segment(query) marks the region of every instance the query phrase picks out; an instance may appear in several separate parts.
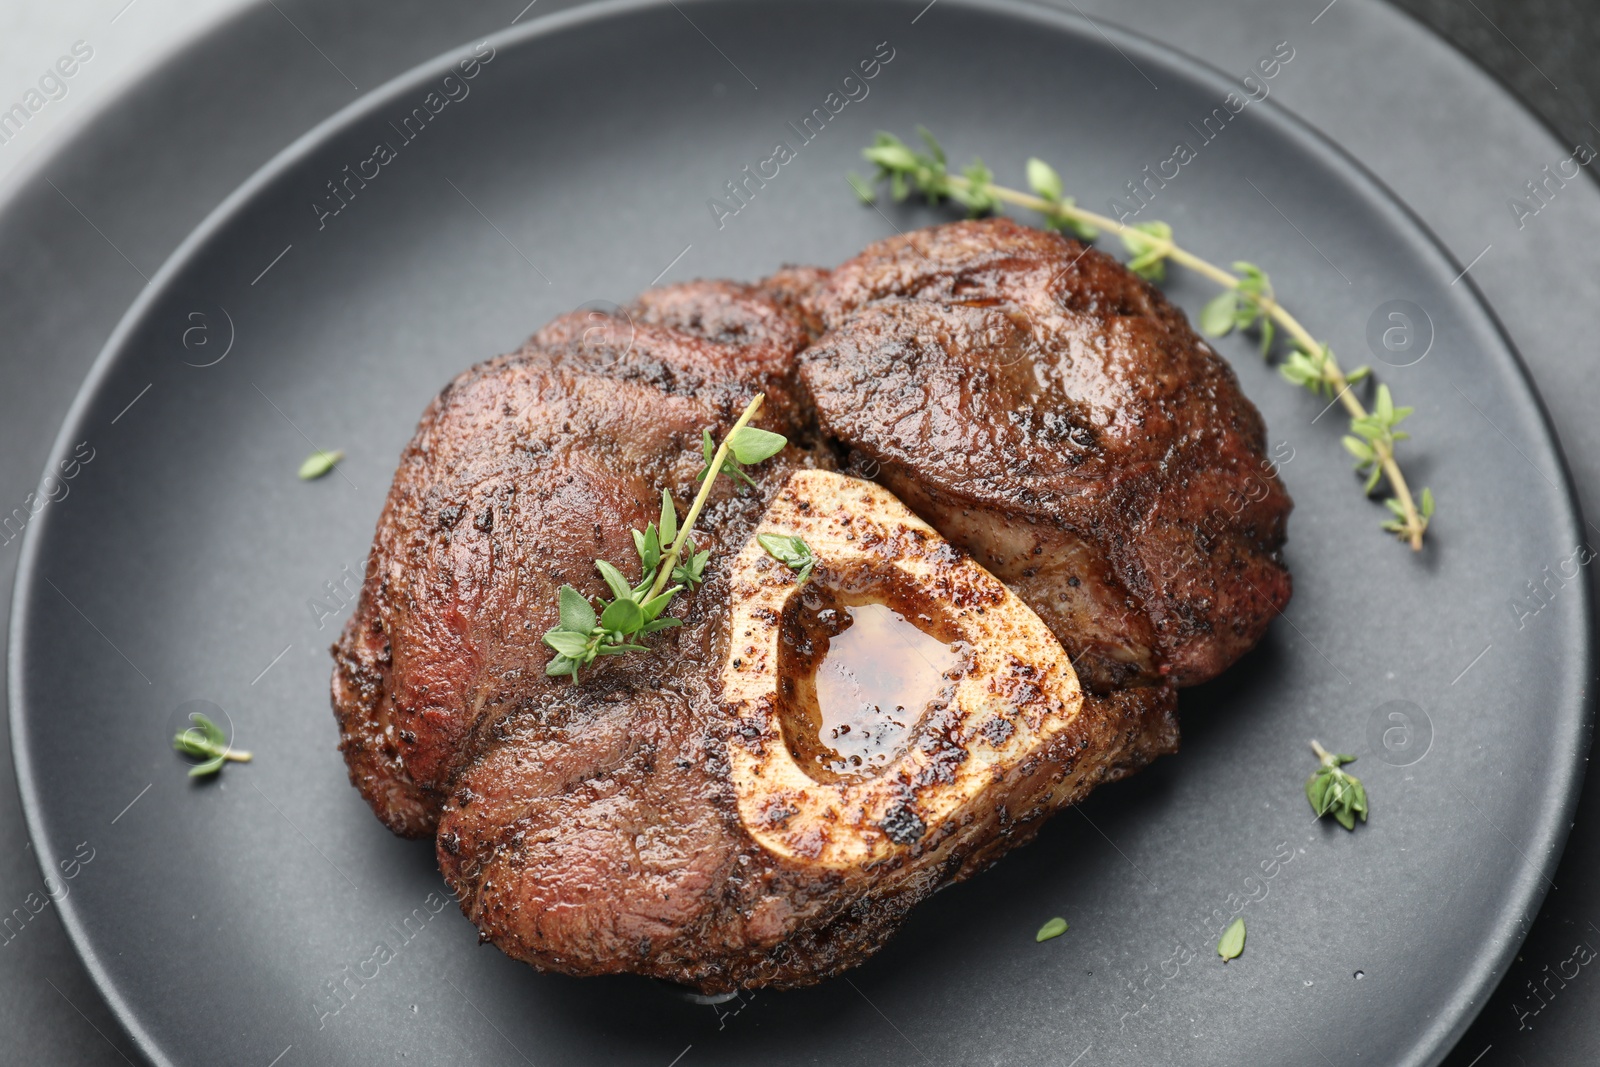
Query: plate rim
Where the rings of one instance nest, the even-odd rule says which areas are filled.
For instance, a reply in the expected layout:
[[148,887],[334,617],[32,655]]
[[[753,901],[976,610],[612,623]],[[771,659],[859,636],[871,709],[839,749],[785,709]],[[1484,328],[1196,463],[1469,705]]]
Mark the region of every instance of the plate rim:
[[[69,453],[73,439],[132,334],[178,274],[263,191],[340,132],[452,68],[472,42],[488,42],[498,51],[578,27],[688,3],[696,7],[727,5],[735,0],[599,0],[468,39],[395,75],[326,116],[268,159],[204,216],[164,260],[119,319],[75,393],[51,446],[41,478]],[[1594,594],[1588,583],[1578,583],[1582,653],[1572,673],[1578,681],[1575,715],[1563,715],[1556,741],[1573,740],[1568,757],[1556,763],[1560,802],[1539,808],[1534,845],[1544,858],[1505,883],[1500,912],[1537,915],[1564,852],[1583,784],[1595,717],[1596,625]],[[30,760],[22,679],[26,666],[25,637],[40,552],[53,518],[46,513],[24,531],[13,583],[7,653],[8,721],[22,812],[39,868],[48,875],[56,858],[45,835],[37,778]],[[1187,77],[1226,92],[1234,88],[1234,79],[1215,65],[1165,41],[1111,21],[1050,6],[1039,0],[947,0],[948,6],[1035,24],[1089,41],[1096,35],[1109,44],[1180,68]],[[1437,1064],[1446,1057],[1473,1022],[1524,941],[1531,920],[1492,929],[1444,1004],[1396,1064]],[[1257,115],[1284,137],[1326,162],[1355,187],[1368,186],[1375,202],[1413,230],[1421,247],[1455,269],[1462,265],[1431,227],[1374,172],[1318,127],[1278,101],[1268,99]],[[1475,280],[1462,272],[1471,301],[1510,360],[1536,416],[1535,429],[1556,462],[1565,530],[1574,543],[1582,539],[1584,519],[1572,471],[1545,402],[1517,346]],[[171,1062],[106,970],[76,909],[63,901],[58,909],[66,935],[108,1008],[143,1056],[160,1065]],[[878,7],[914,8],[921,0],[873,0]],[[1514,92],[1510,95],[1519,108],[1550,129]],[[1454,43],[1434,32],[1456,55],[1465,55]]]

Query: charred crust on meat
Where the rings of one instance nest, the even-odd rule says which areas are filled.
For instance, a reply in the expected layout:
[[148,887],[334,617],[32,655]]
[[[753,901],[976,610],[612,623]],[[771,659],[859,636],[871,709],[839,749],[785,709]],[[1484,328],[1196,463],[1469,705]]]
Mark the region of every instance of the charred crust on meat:
[[885,835],[893,842],[900,845],[911,845],[921,839],[926,832],[926,827],[922,819],[910,805],[902,804],[890,810],[884,820],[879,824]]

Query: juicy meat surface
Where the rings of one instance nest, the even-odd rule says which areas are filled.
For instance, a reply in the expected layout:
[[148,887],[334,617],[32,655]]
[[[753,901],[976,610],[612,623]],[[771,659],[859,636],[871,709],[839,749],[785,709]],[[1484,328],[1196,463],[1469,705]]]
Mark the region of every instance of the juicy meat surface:
[[1216,675],[1254,645],[1290,597],[1290,577],[1280,556],[1291,502],[1265,456],[1264,424],[1228,367],[1159,292],[1104,254],[1070,239],[996,218],[933,228],[880,242],[836,270],[805,299],[826,333],[801,355],[801,376],[824,433],[855,453],[850,467],[867,471],[1024,597],[1070,651],[1085,683],[1100,691],[1132,684],[1197,684]]
[[[665,685],[641,676],[665,664],[654,654],[601,681],[562,693],[539,712],[501,723],[488,750],[464,773],[439,825],[438,859],[468,918],[507,954],[545,969],[575,974],[640,973],[714,992],[761,986],[809,985],[857,965],[881,947],[916,903],[1030,839],[1059,803],[1014,812],[1000,805],[995,818],[967,827],[964,839],[929,863],[916,858],[862,874],[780,860],[752,841],[737,817],[727,751],[741,724],[726,718],[705,686],[714,673],[688,670]],[[1177,746],[1170,690],[1144,688],[1086,700],[1072,730],[1040,754],[1039,774],[1062,779],[1067,800],[1133,771]],[[718,618],[693,608],[678,640],[716,645]],[[717,593],[708,585],[695,594],[703,605]]]
[[[879,948],[915,903],[1030,839],[1050,812],[1176,748],[1175,686],[1210,677],[1251,646],[1289,594],[1279,554],[1289,502],[1262,455],[1262,423],[1228,370],[1160,295],[1107,258],[1063,239],[997,221],[942,226],[876,245],[837,271],[791,268],[756,286],[706,281],[649,291],[622,314],[574,313],[554,320],[519,350],[464,371],[430,404],[402,458],[376,533],[361,599],[334,649],[333,703],[351,779],[385,824],[403,836],[436,836],[437,857],[465,912],[504,952],[540,967],[575,974],[639,972],[709,990],[809,984],[857,964]],[[1073,727],[1030,762],[1029,780],[936,853],[910,855],[869,872],[844,872],[768,853],[740,823],[728,752],[752,736],[720,696],[733,588],[725,571],[793,471],[843,464],[881,484],[1020,595],[1070,652],[1086,691]],[[674,601],[682,626],[651,635],[649,651],[597,660],[577,687],[544,674],[560,586],[605,595],[593,560],[634,561],[631,532],[656,519],[662,487],[685,509],[697,490],[702,430],[722,436],[757,391],[767,397],[757,424],[788,435],[791,447],[752,471],[755,490],[719,478],[694,538],[713,553],[705,584]]]
[[[635,559],[630,531],[658,518],[661,488],[669,488],[682,507],[695,493],[702,430],[725,433],[757,391],[769,396],[756,425],[789,430],[794,356],[807,337],[792,315],[748,286],[708,283],[655,291],[621,317],[578,312],[556,319],[518,351],[464,371],[430,404],[401,462],[378,526],[361,597],[334,650],[333,702],[352,780],[388,827],[405,836],[431,835],[452,778],[468,757],[474,732],[485,722],[541,707],[568,684],[543,674],[551,654],[541,636],[557,623],[556,592],[567,583],[586,593],[605,593],[593,561]],[[761,499],[736,495],[722,478],[695,533],[697,546],[719,555],[738,548]],[[800,443],[769,464],[775,472],[831,458]]]

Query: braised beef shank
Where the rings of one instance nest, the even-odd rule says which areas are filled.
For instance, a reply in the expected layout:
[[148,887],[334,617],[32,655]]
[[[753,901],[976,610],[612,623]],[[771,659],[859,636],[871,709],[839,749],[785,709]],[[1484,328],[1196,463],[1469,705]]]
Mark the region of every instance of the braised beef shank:
[[[464,371],[430,404],[402,458],[377,529],[361,599],[334,649],[333,702],[352,782],[396,834],[435,837],[439,861],[466,914],[505,952],[542,968],[576,974],[639,972],[708,990],[809,984],[857,964],[880,947],[915,903],[1030,838],[1050,812],[1176,748],[1175,688],[1214,676],[1250,648],[1290,597],[1281,551],[1290,501],[1265,459],[1262,421],[1228,369],[1160,293],[1099,252],[1001,219],[940,226],[878,243],[836,270],[789,269],[756,286],[703,281],[649,291],[622,313],[579,312],[556,319],[519,350]],[[919,782],[904,782],[910,821],[882,830],[895,841],[888,858],[847,870],[761,847],[740,815],[730,764],[734,748],[780,744],[723,701],[723,670],[741,654],[727,622],[736,592],[727,567],[797,470],[843,470],[880,483],[951,544],[951,567],[974,559],[1026,602],[1070,656],[1084,691],[1071,726],[986,793],[983,817],[943,830],[916,817]],[[650,651],[598,660],[578,685],[544,675],[560,586],[605,595],[593,560],[634,561],[631,531],[655,519],[663,486],[684,510],[698,489],[701,431],[724,434],[757,391],[767,396],[757,424],[787,434],[791,447],[751,471],[755,490],[720,478],[694,536],[713,556],[706,583],[673,604],[684,625],[652,635]],[[948,737],[941,758],[967,758]]]

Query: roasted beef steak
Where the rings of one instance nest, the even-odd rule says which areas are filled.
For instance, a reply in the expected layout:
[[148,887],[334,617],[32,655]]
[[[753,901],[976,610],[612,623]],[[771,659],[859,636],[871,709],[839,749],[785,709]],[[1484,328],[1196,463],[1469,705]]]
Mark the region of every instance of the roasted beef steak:
[[[333,703],[352,780],[391,830],[435,838],[441,868],[484,935],[514,957],[567,974],[644,973],[708,990],[808,984],[857,964],[881,945],[915,903],[1028,839],[1052,811],[1176,748],[1175,687],[1212,676],[1251,646],[1290,593],[1280,554],[1289,501],[1264,458],[1262,422],[1228,370],[1157,291],[1077,243],[998,220],[938,227],[877,244],[835,272],[789,268],[756,287],[711,281],[651,290],[623,314],[580,312],[555,320],[520,349],[464,372],[426,410],[380,517],[361,600],[334,650]],[[577,685],[544,674],[560,585],[603,595],[594,559],[633,560],[631,531],[654,519],[663,486],[684,507],[696,492],[702,430],[723,434],[756,392],[767,396],[759,424],[788,435],[790,447],[753,470],[755,489],[720,478],[694,537],[714,554],[706,583],[674,602],[683,626],[651,635],[649,651],[598,660]],[[849,604],[888,602],[953,651],[925,708],[900,709],[895,743],[860,768],[835,760],[795,682],[851,624]],[[756,531],[801,531],[825,551],[807,586],[753,543]]]
[[[702,430],[726,431],[755,392],[767,392],[763,425],[785,431],[797,413],[784,397],[793,391],[793,360],[807,337],[792,315],[758,292],[728,283],[705,283],[651,293],[629,316],[598,320],[583,311],[557,319],[516,352],[474,367],[456,378],[430,405],[400,463],[369,557],[364,592],[334,651],[333,702],[352,779],[390,829],[407,836],[431,836],[452,779],[470,755],[479,725],[541,708],[567,685],[543,674],[550,655],[541,635],[556,623],[556,592],[564,584],[600,593],[593,560],[632,558],[631,530],[655,519],[663,486],[685,501],[695,494]],[[713,496],[696,542],[720,555],[737,550],[762,503],[723,484]],[[832,458],[799,443],[770,464],[775,471]],[[685,648],[685,659],[707,653]]]
[[1264,425],[1230,370],[1161,294],[1105,254],[1061,236],[998,219],[949,225],[880,242],[835,271],[806,298],[826,332],[801,355],[801,376],[825,434],[856,453],[854,461],[1009,585],[1054,629],[1089,686],[1101,691],[1132,684],[1195,684],[1214,676],[1253,646],[1290,598],[1290,579],[1280,554],[1290,502],[1265,455]]

